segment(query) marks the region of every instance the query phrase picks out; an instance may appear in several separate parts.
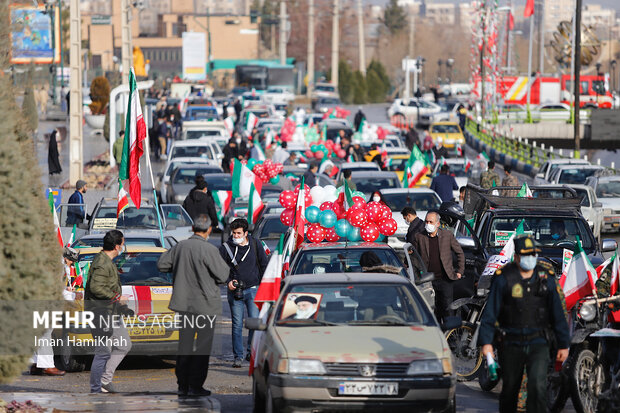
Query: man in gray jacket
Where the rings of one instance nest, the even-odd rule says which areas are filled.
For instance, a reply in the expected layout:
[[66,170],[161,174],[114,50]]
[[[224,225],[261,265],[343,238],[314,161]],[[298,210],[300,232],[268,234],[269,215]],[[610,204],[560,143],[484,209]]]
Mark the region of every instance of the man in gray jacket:
[[193,229],[194,235],[188,239],[180,242],[161,256],[158,262],[158,269],[162,272],[172,272],[174,277],[172,294],[169,308],[177,313],[177,322],[180,327],[176,372],[179,396],[207,396],[212,393],[202,387],[207,377],[210,355],[214,334],[215,318],[222,313],[220,290],[217,284],[223,284],[228,280],[229,268],[222,258],[217,248],[207,241],[211,232],[211,221],[207,215],[199,215],[194,222]]

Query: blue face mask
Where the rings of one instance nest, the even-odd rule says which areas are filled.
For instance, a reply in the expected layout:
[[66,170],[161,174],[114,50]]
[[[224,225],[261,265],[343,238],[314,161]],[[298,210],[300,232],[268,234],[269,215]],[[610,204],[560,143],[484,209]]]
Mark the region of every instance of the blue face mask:
[[526,255],[520,257],[519,265],[523,271],[529,271],[534,269],[536,265],[538,256],[536,255]]
[[560,238],[560,234],[552,234],[552,239],[557,240]]

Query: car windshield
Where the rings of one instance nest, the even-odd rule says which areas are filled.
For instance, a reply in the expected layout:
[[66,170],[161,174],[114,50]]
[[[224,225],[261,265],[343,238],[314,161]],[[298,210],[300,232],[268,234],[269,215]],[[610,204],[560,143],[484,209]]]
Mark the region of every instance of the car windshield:
[[362,192],[366,194],[370,194],[374,192],[382,189],[395,188],[399,188],[399,183],[398,178],[375,178],[366,177],[362,178],[352,178],[356,186],[357,190]]
[[260,232],[256,235],[260,239],[280,239],[280,236],[288,231],[288,227],[282,223],[279,217],[269,218],[264,220],[260,227]]
[[[253,111],[248,111],[248,113],[252,113],[258,118],[268,118],[270,115],[268,111],[266,110],[251,110]],[[247,122],[247,117],[248,115],[246,113],[246,120]]]
[[183,157],[198,157],[213,160],[214,156],[210,147],[206,145],[198,145],[196,146],[190,146],[174,147],[170,156],[170,158]]
[[[450,175],[457,177],[470,177],[471,173],[471,165],[466,171],[466,166],[462,163],[456,163],[458,164],[451,163],[447,165],[449,166],[449,171]],[[439,174],[441,165],[437,165],[435,169],[435,174]]]
[[220,191],[224,190],[226,191],[230,191],[232,183],[232,177],[223,175],[213,176],[205,175],[205,179],[207,183],[209,191]]
[[223,136],[222,132],[218,129],[203,129],[199,130],[188,130],[186,134],[186,139],[190,140],[193,139],[198,139],[202,137],[219,136]]
[[218,117],[217,110],[214,108],[189,108],[187,114],[187,118],[195,120],[206,120],[213,119]]
[[174,175],[173,182],[175,184],[194,184],[196,176],[201,175],[207,175],[214,172],[218,171],[213,169],[196,166],[197,167],[185,168],[179,168]]
[[370,256],[381,263],[398,269],[398,273],[404,277],[408,277],[407,273],[395,252],[391,249],[383,248],[382,249],[376,248],[372,249],[368,248],[349,248],[345,249],[311,249],[301,251],[299,257],[295,261],[295,265],[291,270],[291,274],[335,273],[350,272],[364,272],[361,264],[362,256],[366,257]]
[[399,212],[406,206],[412,207],[417,211],[427,211],[440,208],[441,202],[440,198],[435,193],[427,192],[409,192],[407,193],[382,193],[383,199],[384,201],[391,210],[395,212]]
[[620,181],[610,181],[606,182],[600,182],[596,189],[596,194],[598,198],[616,198],[620,197]]
[[[157,247],[161,247],[161,241],[159,237],[147,238],[143,237],[139,238],[133,237],[124,237],[125,245],[129,247],[130,246],[140,246]],[[73,248],[83,248],[96,247],[103,248],[103,237],[93,238],[89,237],[79,239],[70,246]]]
[[576,192],[578,197],[581,198],[581,204],[579,205],[589,207],[590,205],[589,198],[586,190],[582,189],[574,188],[575,192]]
[[525,234],[531,234],[539,245],[544,248],[569,248],[568,243],[575,244],[577,237],[581,240],[582,245],[585,250],[590,250],[594,248],[594,241],[592,238],[590,229],[584,221],[580,219],[568,217],[533,217],[528,216],[524,217],[496,218],[491,222],[488,244],[491,247],[501,248],[506,244],[521,222],[523,220],[523,229]]
[[131,228],[154,229],[159,229],[157,215],[154,207],[150,206],[143,206],[139,209],[131,207],[126,208],[117,220],[117,206],[112,207],[102,207],[98,209],[96,214],[93,218],[93,222],[92,229],[127,229]]
[[[121,285],[136,285],[159,286],[171,286],[173,278],[172,273],[163,273],[158,270],[157,266],[157,262],[162,254],[161,252],[127,252],[120,255],[113,260],[118,269],[120,277]],[[84,268],[85,264],[92,262],[96,254],[85,254],[79,256],[80,268]]]
[[334,105],[340,104],[340,101],[336,98],[323,98],[319,100],[319,104],[327,105],[332,104],[336,104]]
[[407,158],[389,158],[389,160],[388,164],[384,169],[384,170],[389,171],[404,171],[408,160]]
[[327,92],[335,92],[335,87],[333,86],[318,85],[314,87],[316,91]]
[[587,178],[595,174],[599,169],[591,168],[572,168],[570,169],[564,169],[560,174],[559,178],[558,183],[563,184],[584,184]]
[[409,284],[345,283],[313,284],[304,285],[295,285],[286,292],[276,311],[277,324],[297,327],[323,325],[426,325],[431,326],[436,324],[423,302],[423,298]]
[[459,133],[461,132],[458,125],[452,124],[435,124],[437,125],[432,125],[431,129],[431,133],[446,133],[450,134],[455,133]]

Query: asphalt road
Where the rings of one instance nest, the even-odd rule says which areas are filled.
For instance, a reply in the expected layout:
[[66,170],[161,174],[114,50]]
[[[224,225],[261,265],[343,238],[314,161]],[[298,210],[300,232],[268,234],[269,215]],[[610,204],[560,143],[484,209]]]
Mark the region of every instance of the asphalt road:
[[[230,314],[223,289],[222,296],[224,314],[219,325],[208,377],[205,387],[214,391],[214,395],[221,403],[223,412],[248,412],[252,411],[251,380],[248,376],[248,362],[240,369],[232,369],[232,352],[230,338]],[[174,374],[174,361],[154,357],[134,356],[123,361],[116,373],[115,383],[121,392],[134,393],[148,392],[152,394],[174,393],[176,389],[176,380]],[[89,371],[78,373],[70,373],[63,377],[48,377],[23,375],[10,384],[0,385],[0,392],[70,392],[75,393],[88,392],[88,383]],[[497,411],[497,399],[501,384],[491,393],[483,392],[475,382],[457,384],[457,411],[471,413]],[[385,114],[386,105],[366,105],[363,109],[370,122],[386,123],[388,120]],[[87,200],[91,206],[103,196],[116,196],[116,188],[105,192],[89,191]],[[37,147],[41,168],[46,171],[47,149],[44,141],[40,140]],[[164,162],[153,162],[153,168],[155,174],[163,168]],[[478,155],[471,149],[466,147],[466,156],[473,157]],[[151,189],[145,184],[143,188],[145,197],[152,194]],[[56,124],[44,121],[42,128],[50,128]],[[216,246],[219,242],[219,233],[211,240]],[[68,169],[68,158],[62,151],[61,155]],[[101,142],[95,142],[95,148],[106,148]],[[569,400],[566,412],[574,411]],[[349,107],[353,116],[358,107]],[[48,181],[46,174],[42,178],[45,185]],[[611,237],[620,240],[618,233]],[[521,181],[528,178],[522,176],[518,176]],[[86,129],[85,134],[91,132]]]

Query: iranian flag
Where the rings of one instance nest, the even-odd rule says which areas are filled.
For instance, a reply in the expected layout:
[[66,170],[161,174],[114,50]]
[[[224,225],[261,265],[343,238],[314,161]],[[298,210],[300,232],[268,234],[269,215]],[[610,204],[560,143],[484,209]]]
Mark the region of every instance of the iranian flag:
[[303,243],[305,235],[305,183],[304,177],[302,177],[295,209],[294,229],[296,238],[295,246],[295,250]]
[[473,165],[473,163],[467,158],[465,158],[464,161],[464,168],[465,172],[468,172],[471,168]]
[[524,182],[522,186],[517,194],[517,197],[524,198],[533,198],[533,195],[527,183],[528,182]]
[[140,208],[141,200],[140,159],[143,154],[143,143],[147,136],[147,128],[142,114],[134,70],[132,67],[130,71],[129,81],[130,91],[128,101],[125,130],[126,132],[120,166],[119,167],[119,180],[129,180],[129,195],[136,208]]
[[233,164],[232,183],[232,194],[233,198],[249,198],[251,187],[253,185],[260,196],[262,188],[262,181],[245,165],[241,163],[238,159],[235,159]]
[[260,161],[262,161],[266,160],[266,157],[264,152],[257,137],[256,140],[256,142],[254,142],[254,147],[255,147],[257,152],[257,156],[256,159]]
[[248,207],[248,211],[247,215],[249,224],[256,224],[259,216],[265,206],[261,199],[260,194],[255,188],[254,184],[251,184],[249,198]]
[[535,0],[526,0],[526,4],[524,10],[524,17],[527,18],[533,15],[534,14],[535,6]]
[[128,195],[126,191],[124,189],[122,185],[122,183],[119,179],[118,203],[117,201],[117,219],[119,218],[121,214],[129,205]]
[[610,282],[610,296],[615,295],[619,288],[619,261],[617,257],[618,252],[617,249],[613,256],[609,258],[596,269],[597,277],[600,278],[603,272],[612,264],[612,272]]
[[228,213],[230,206],[232,198],[232,191],[219,190],[217,191],[212,191],[212,194],[217,207],[219,208],[218,219],[221,221],[224,216]]
[[64,245],[62,235],[60,228],[59,220],[55,206],[52,191],[50,188],[48,197],[48,201],[53,218],[54,224],[56,231],[57,237],[61,248],[65,246]]
[[224,121],[224,125],[228,134],[228,136],[232,136],[232,135],[234,131],[234,122],[232,118],[233,117],[227,116]]
[[597,279],[597,274],[596,270],[591,263],[583,250],[580,240],[577,237],[577,242],[575,247],[573,256],[565,275],[561,277],[559,283],[563,290],[565,297],[567,308],[570,311],[579,300],[584,297],[596,294],[596,288],[595,283]]
[[406,165],[405,170],[403,176],[403,187],[411,188],[415,186],[419,180],[429,172],[429,168],[426,161],[425,157],[420,150],[417,145],[414,145],[409,159]]
[[249,112],[247,117],[246,120],[245,128],[247,135],[251,135],[254,128],[258,122],[258,118],[254,113],[250,112]]
[[456,151],[459,156],[463,156],[463,151],[462,147],[460,143],[457,143],[456,146]]
[[66,245],[71,246],[76,239],[76,224],[74,224],[73,227],[71,235],[69,240]]

